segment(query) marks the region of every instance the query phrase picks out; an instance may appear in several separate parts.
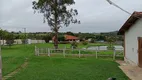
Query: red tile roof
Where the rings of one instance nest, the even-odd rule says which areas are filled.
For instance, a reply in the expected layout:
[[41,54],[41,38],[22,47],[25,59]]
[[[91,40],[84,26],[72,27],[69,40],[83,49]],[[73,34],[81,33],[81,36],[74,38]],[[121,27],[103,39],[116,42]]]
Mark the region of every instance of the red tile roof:
[[68,40],[78,40],[80,38],[73,36],[69,35],[65,35],[65,39]]
[[126,31],[131,28],[134,23],[135,25],[135,22],[141,18],[142,18],[142,12],[134,12],[130,17],[120,29],[118,33],[120,35],[124,35],[125,31]]
[[[66,41],[67,40],[79,40],[79,38],[71,35],[64,35]],[[52,37],[53,42],[55,39],[55,35],[54,37]]]

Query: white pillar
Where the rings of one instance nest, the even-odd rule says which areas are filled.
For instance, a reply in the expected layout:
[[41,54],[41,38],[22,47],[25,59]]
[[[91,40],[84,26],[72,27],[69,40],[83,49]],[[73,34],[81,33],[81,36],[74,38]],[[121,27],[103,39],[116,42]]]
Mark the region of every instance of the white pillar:
[[[1,56],[1,46],[0,46],[0,80],[2,80],[2,56]],[[1,45],[1,44],[0,44]]]

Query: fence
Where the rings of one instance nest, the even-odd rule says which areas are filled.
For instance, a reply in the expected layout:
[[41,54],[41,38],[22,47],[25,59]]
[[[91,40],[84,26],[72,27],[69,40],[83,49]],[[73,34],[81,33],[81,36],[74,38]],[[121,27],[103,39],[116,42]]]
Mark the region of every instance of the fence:
[[123,49],[118,48],[114,48],[113,50],[104,49],[106,48],[102,49],[98,48],[94,50],[82,49],[69,49],[65,48],[61,49],[45,48],[39,48],[35,46],[35,55],[38,56],[42,55],[46,55],[50,57],[53,55],[60,55],[64,57],[69,56],[78,56],[76,57],[81,58],[83,56],[95,56],[97,60],[98,57],[112,57],[115,61],[116,57],[124,56],[123,55]]

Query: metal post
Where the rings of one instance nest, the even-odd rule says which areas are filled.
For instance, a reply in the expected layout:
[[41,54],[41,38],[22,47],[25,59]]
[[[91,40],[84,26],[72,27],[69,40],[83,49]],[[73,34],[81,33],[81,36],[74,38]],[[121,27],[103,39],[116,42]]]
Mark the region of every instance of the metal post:
[[26,38],[27,40],[26,32],[26,28],[22,28],[24,29],[25,39],[24,43],[26,46],[26,40],[27,42]]

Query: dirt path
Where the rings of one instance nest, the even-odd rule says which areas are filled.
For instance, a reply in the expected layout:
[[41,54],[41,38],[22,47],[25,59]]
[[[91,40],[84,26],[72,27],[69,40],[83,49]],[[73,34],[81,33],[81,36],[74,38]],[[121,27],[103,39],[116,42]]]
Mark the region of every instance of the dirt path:
[[21,70],[21,69],[26,68],[27,64],[28,66],[28,61],[25,61],[21,66],[12,72],[3,77],[2,80],[6,80],[10,78]]

